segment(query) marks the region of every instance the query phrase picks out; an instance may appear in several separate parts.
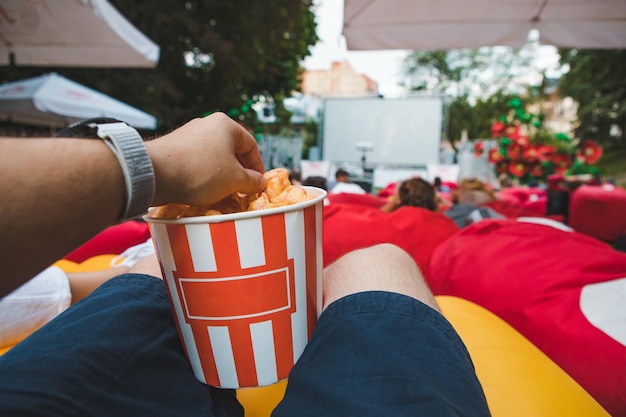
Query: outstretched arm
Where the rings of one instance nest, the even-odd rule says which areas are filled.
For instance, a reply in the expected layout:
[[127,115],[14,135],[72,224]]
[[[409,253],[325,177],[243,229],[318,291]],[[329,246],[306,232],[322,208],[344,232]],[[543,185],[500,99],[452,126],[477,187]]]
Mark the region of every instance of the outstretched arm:
[[[90,139],[58,138],[29,139],[25,138],[1,138],[0,143],[0,253],[3,270],[0,280],[0,296],[9,292],[107,227],[115,224],[123,210],[125,194],[124,178],[117,158],[103,141]],[[172,202],[192,204],[210,204],[234,192],[250,193],[262,191],[265,185],[262,160],[253,137],[242,127],[223,114],[215,114],[201,119],[195,119],[165,136],[145,143],[154,167],[156,187],[152,205],[160,205]]]

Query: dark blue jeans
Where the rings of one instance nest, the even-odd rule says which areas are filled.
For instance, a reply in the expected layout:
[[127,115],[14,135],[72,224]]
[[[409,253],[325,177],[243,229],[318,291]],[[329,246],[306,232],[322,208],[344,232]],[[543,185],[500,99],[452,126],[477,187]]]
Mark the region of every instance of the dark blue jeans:
[[[0,358],[0,416],[240,416],[244,413],[233,391],[209,387],[197,381],[184,355],[169,307],[163,281],[143,275],[125,275],[109,281],[84,300],[76,304]],[[381,292],[366,292],[346,297],[332,304],[322,315],[311,341],[290,375],[285,398],[274,412],[274,416],[489,416],[485,398],[466,349],[448,322],[438,313],[418,301],[401,295]]]

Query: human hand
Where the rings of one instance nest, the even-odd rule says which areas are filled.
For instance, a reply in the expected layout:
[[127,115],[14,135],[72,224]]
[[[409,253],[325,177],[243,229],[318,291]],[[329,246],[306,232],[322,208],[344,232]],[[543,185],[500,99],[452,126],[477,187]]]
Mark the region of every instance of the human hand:
[[154,166],[156,188],[153,206],[171,203],[180,203],[192,205],[206,205],[214,203],[235,192],[246,193],[261,192],[265,187],[264,168],[262,159],[255,140],[244,128],[223,113],[216,113],[206,117],[194,119],[170,133],[159,138],[145,143]]
[[381,211],[388,212],[392,212],[398,208],[399,208],[401,204],[400,201],[399,197],[397,195],[397,191],[396,194],[393,194],[388,197],[386,202],[385,203],[380,209]]

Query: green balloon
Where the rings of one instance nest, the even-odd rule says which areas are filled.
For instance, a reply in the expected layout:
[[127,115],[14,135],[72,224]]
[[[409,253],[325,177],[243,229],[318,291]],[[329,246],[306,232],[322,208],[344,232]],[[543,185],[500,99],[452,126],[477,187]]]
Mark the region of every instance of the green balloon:
[[563,133],[556,133],[555,136],[556,139],[560,141],[567,142],[571,141],[570,140],[569,136],[567,134]]
[[520,108],[522,104],[521,100],[518,98],[514,98],[509,101],[508,105],[513,108]]

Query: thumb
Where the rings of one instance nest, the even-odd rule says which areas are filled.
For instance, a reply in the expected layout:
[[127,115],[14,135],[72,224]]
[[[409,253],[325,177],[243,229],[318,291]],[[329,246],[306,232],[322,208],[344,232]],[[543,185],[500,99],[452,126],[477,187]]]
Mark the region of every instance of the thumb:
[[243,177],[239,183],[240,185],[240,192],[247,194],[258,193],[264,191],[266,187],[266,180],[263,174],[255,170],[251,169],[245,169],[243,172]]

